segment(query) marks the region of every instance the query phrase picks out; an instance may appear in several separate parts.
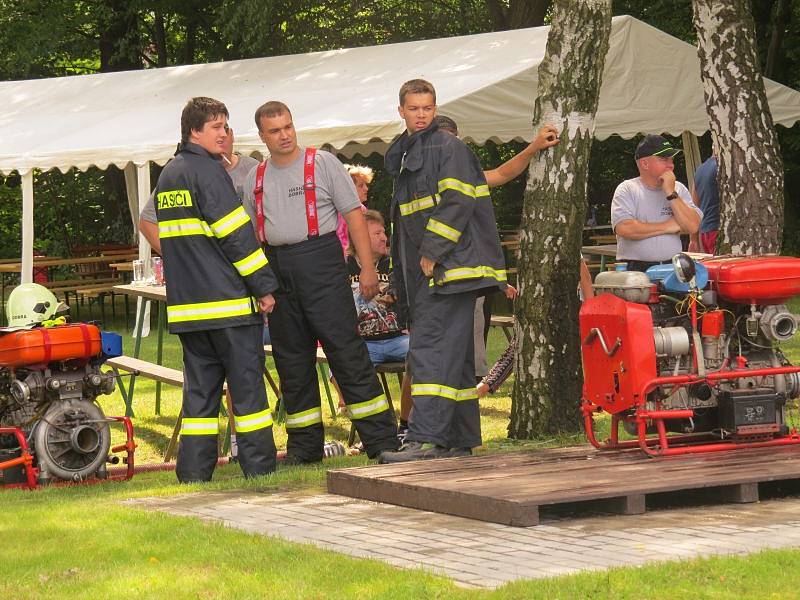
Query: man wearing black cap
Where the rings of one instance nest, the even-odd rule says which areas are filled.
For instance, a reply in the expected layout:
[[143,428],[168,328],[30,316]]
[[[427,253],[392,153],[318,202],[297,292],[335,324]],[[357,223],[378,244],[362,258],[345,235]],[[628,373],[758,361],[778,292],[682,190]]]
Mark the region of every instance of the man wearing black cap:
[[617,260],[627,262],[629,270],[643,271],[656,264],[669,262],[674,255],[682,250],[680,238],[681,233],[695,234],[698,229],[703,214],[692,201],[689,189],[675,179],[673,157],[682,150],[673,147],[664,137],[657,135],[648,135],[638,144],[635,155],[639,176],[622,182],[615,191],[611,207],[611,223],[618,240]]

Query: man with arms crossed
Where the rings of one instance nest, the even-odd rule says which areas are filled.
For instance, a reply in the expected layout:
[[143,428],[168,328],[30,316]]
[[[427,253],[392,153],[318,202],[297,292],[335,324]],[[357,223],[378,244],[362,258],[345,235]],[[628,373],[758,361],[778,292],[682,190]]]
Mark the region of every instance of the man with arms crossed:
[[703,213],[693,203],[687,187],[675,179],[673,157],[680,152],[660,135],[647,135],[637,146],[635,156],[639,177],[623,181],[617,188],[612,199],[611,212],[611,223],[618,240],[617,260],[627,262],[627,270],[646,271],[650,266],[670,262],[673,256],[682,250],[680,233],[695,234],[698,230]]
[[[273,101],[264,104],[254,113],[261,140],[266,144],[270,157],[263,166],[252,169],[244,189],[244,206],[255,224],[258,235],[266,240],[268,257],[279,281],[275,310],[270,317],[270,333],[287,413],[287,464],[318,462],[323,458],[324,433],[315,358],[318,339],[321,343],[368,456],[376,458],[382,451],[397,449],[396,425],[364,344],[357,331],[356,314],[341,245],[336,235],[337,214],[343,214],[361,266],[359,283],[362,296],[369,300],[377,294],[378,283],[365,222],[352,180],[336,157],[328,153],[298,146],[292,115],[285,103]],[[260,190],[262,217],[258,216],[257,198]]]

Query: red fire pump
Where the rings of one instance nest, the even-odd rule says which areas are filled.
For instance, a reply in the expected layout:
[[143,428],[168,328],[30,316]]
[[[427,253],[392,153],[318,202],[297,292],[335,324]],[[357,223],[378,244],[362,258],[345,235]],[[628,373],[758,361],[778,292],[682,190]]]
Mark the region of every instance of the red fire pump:
[[[652,267],[647,273],[623,271],[599,273],[595,282],[596,296],[586,301],[579,312],[584,382],[582,405],[587,438],[598,449],[624,449],[638,446],[651,457],[800,443],[800,434],[785,424],[786,403],[800,396],[800,367],[791,366],[778,346],[795,336],[799,319],[784,306],[788,299],[800,294],[800,259],[780,256],[718,257],[695,263],[688,255],[678,254],[671,265]],[[610,438],[601,443],[594,434],[594,416],[602,411],[611,414]],[[635,440],[620,440],[619,423]]]
[[[40,483],[93,482],[113,479],[126,480],[133,476],[135,445],[131,420],[126,417],[106,417],[96,400],[99,395],[112,393],[115,387],[114,376],[100,371],[100,366],[106,357],[121,354],[119,336],[102,332],[95,325],[80,323],[32,328],[7,328],[0,331],[0,470],[2,487],[36,488]],[[125,428],[126,442],[112,448],[110,442],[110,423],[119,422]],[[118,453],[124,453],[123,460],[128,466],[122,475],[110,476],[105,464],[119,462]]]

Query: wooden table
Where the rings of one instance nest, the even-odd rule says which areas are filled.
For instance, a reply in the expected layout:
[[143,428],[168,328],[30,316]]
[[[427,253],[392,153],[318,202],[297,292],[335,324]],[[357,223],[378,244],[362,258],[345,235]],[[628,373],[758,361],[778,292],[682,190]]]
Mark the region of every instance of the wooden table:
[[588,238],[596,244],[616,244],[616,235],[612,233],[613,234],[599,234],[593,235]]
[[[54,257],[33,259],[33,269],[82,264],[107,263],[111,260],[109,257],[99,256],[93,257],[69,258]],[[0,259],[0,321],[5,321],[5,293],[6,275],[13,273],[21,273],[22,269],[22,263],[20,258],[10,258],[8,259]],[[125,259],[128,256],[115,256],[113,260]]]
[[[132,254],[128,255],[100,256],[65,258],[50,258],[34,259],[33,264],[34,268],[75,265],[84,264],[108,263],[111,261],[117,261],[138,258],[138,254]],[[22,268],[22,262],[15,259],[14,262],[0,262],[0,273],[20,273]]]
[[[114,286],[114,291],[131,297],[143,299],[137,318],[134,333],[135,344],[133,357],[138,359],[140,354],[142,333],[144,324],[144,316],[146,312],[146,306],[153,301],[160,303],[158,314],[157,343],[157,350],[156,363],[162,366],[163,356],[163,339],[166,322],[166,286],[142,285],[135,285],[127,284]],[[132,373],[127,395],[120,385],[121,391],[126,405],[126,416],[133,416],[132,403],[136,376]],[[156,414],[160,415],[161,382],[156,380],[156,397],[155,408]]]
[[601,271],[605,270],[606,259],[609,257],[616,258],[617,250],[617,244],[603,244],[605,245],[582,246],[581,249],[581,253],[586,256],[600,256],[600,267]]
[[492,316],[490,320],[490,325],[494,327],[501,327],[506,338],[510,342],[513,336],[511,331],[514,325],[515,319],[514,315],[508,316],[496,315],[498,316]]
[[133,271],[133,266],[131,261],[127,261],[125,262],[120,262],[110,263],[109,266],[116,271],[131,272]]

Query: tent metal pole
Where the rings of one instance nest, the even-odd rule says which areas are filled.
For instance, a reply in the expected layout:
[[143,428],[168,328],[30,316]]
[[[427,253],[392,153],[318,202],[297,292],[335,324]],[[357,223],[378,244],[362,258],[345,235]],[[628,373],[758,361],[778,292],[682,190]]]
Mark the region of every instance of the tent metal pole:
[[694,174],[696,170],[702,162],[702,158],[700,152],[698,136],[689,131],[682,132],[682,142],[685,161],[687,180],[687,186],[691,191],[694,186]]
[[125,165],[124,172],[126,188],[126,192],[133,228],[132,242],[135,243],[138,238],[139,208],[138,193],[137,172],[136,167],[131,161]]
[[34,211],[33,168],[22,175],[22,237],[21,260],[21,283],[31,283],[33,280],[33,252],[34,230]]
[[[134,220],[138,227],[139,215],[142,206],[147,202],[151,192],[150,162],[148,161],[141,165],[136,165],[137,195],[133,202],[130,202],[132,208],[135,208],[136,215]],[[145,260],[149,260],[151,253],[151,248],[145,237],[140,233],[138,233],[139,245],[139,258]]]
[[[136,166],[136,179],[137,183],[136,192],[136,196],[131,203],[131,206],[135,207],[137,225],[139,220],[139,215],[141,208],[147,201],[151,192],[150,171],[150,162],[148,161],[143,164]],[[137,298],[137,323],[141,317],[143,323],[142,327],[139,331],[140,339],[149,335],[150,329],[150,315],[151,301],[144,302],[142,298]],[[137,231],[138,237],[139,258],[144,261],[148,272],[151,253],[151,247],[144,236]]]

